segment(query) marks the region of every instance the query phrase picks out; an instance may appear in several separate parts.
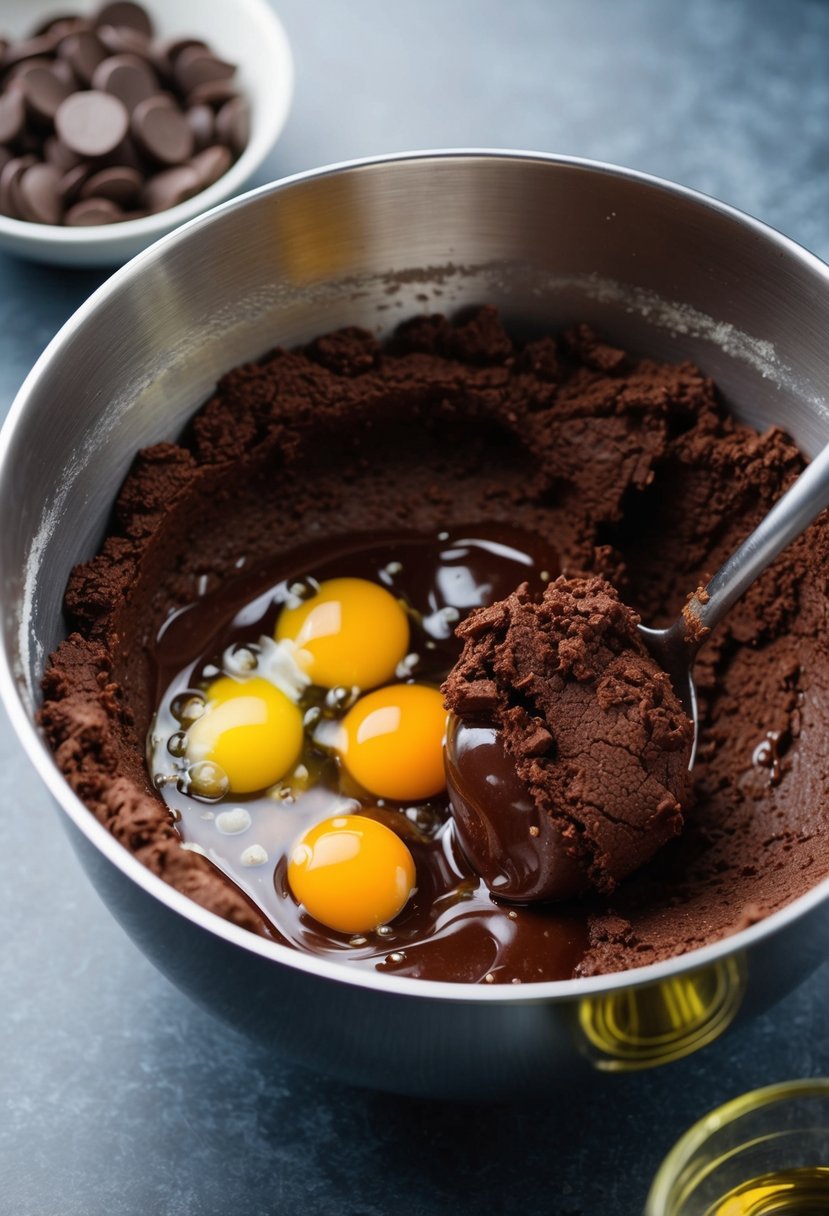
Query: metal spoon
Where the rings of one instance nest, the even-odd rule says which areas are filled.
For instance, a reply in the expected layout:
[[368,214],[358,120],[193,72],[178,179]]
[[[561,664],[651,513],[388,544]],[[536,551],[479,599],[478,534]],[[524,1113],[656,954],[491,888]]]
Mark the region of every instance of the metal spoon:
[[753,532],[722,565],[710,581],[692,595],[675,621],[666,629],[653,629],[640,625],[639,630],[648,649],[663,670],[670,676],[676,692],[693,723],[695,733],[688,767],[693,767],[696,755],[699,730],[698,706],[693,674],[694,658],[712,630],[783,549],[791,543],[829,504],[829,445],[827,445],[772,508]]

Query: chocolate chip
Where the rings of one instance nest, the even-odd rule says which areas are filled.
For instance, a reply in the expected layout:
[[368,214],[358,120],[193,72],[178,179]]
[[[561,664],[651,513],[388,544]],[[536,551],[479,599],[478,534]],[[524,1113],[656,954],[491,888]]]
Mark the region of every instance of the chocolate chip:
[[45,34],[51,34],[56,37],[63,37],[70,33],[77,32],[82,29],[87,29],[91,28],[90,22],[84,18],[68,14],[51,16],[34,29],[33,36],[39,36]]
[[17,157],[9,160],[0,172],[0,209],[5,215],[18,219],[22,218],[19,208],[18,185],[20,179],[27,168],[37,163],[33,156]]
[[64,217],[64,223],[68,226],[91,226],[114,223],[124,219],[124,213],[121,208],[109,200],[101,198],[90,198],[74,204],[66,213]]
[[7,70],[23,60],[40,56],[50,56],[57,45],[58,40],[53,34],[44,34],[21,42],[8,44],[0,62],[0,70]]
[[191,107],[186,112],[186,118],[194,137],[194,143],[197,150],[202,150],[214,142],[215,129],[214,112],[209,106],[203,104]]
[[140,200],[141,204],[150,212],[163,211],[182,202],[196,194],[203,188],[196,170],[188,166],[178,166],[161,172],[148,179],[144,186]]
[[51,61],[51,68],[55,75],[69,85],[74,89],[81,87],[81,82],[78,78],[71,65],[66,59],[56,58]]
[[73,91],[73,86],[60,79],[51,66],[46,67],[36,66],[27,71],[20,79],[20,88],[30,111],[35,118],[47,122],[53,120],[59,106]]
[[143,175],[136,170],[127,166],[112,166],[96,172],[83,183],[80,192],[80,197],[85,199],[95,197],[109,200],[124,208],[128,207],[136,202],[144,182]]
[[54,60],[44,56],[37,56],[32,58],[21,61],[10,68],[6,75],[6,87],[8,87],[14,82],[18,82],[29,72],[37,68],[52,68]]
[[218,106],[236,97],[238,93],[231,80],[215,80],[205,82],[199,85],[187,95],[186,102],[187,106],[206,104]]
[[137,148],[129,133],[114,150],[105,157],[101,158],[100,167],[125,166],[132,168],[140,172],[145,177],[148,171],[146,159]]
[[220,108],[216,116],[216,134],[218,139],[229,147],[237,156],[241,154],[248,142],[250,133],[250,110],[247,101],[239,97],[235,97]]
[[92,168],[89,162],[84,161],[71,168],[61,176],[59,188],[65,204],[70,205],[80,197],[81,188],[93,172]]
[[58,56],[68,62],[80,82],[90,86],[96,67],[106,58],[107,50],[95,33],[90,31],[83,31],[71,35],[62,40],[58,48]]
[[114,150],[123,139],[129,127],[129,116],[123,102],[109,94],[98,91],[87,91],[73,94],[60,105],[55,116],[55,126],[58,135],[68,147],[82,156],[100,157]]
[[18,90],[8,90],[0,96],[0,143],[7,144],[16,140],[23,130],[25,125],[25,101],[22,93]]
[[222,145],[213,145],[196,154],[190,161],[190,165],[196,172],[200,181],[200,188],[204,189],[220,178],[228,169],[233,161],[233,157],[229,149]]
[[173,74],[177,85],[181,92],[188,96],[197,87],[209,82],[230,80],[235,73],[235,66],[220,59],[206,48],[192,46],[182,50],[175,61]]
[[95,26],[109,26],[119,28],[127,28],[142,34],[149,40],[153,35],[152,19],[143,7],[128,0],[116,0],[116,2],[104,4],[98,11],[94,19]]
[[151,52],[149,40],[141,33],[126,27],[116,27],[104,25],[97,28],[96,33],[110,55],[128,53],[137,55],[150,61]]
[[59,140],[56,135],[50,135],[43,144],[43,156],[48,163],[53,164],[64,174],[77,166],[82,159],[78,155]]
[[131,113],[138,103],[158,92],[159,82],[155,73],[147,61],[132,54],[123,54],[105,58],[95,70],[92,81],[93,88],[117,96]]
[[193,154],[194,146],[194,137],[185,117],[166,94],[156,94],[138,104],[132,114],[130,129],[137,144],[152,160],[167,166],[179,165]]
[[204,49],[208,49],[204,41],[195,37],[179,36],[156,40],[151,47],[151,52],[154,62],[158,62],[166,65],[168,69],[171,68],[180,53],[190,47],[200,47]]
[[59,224],[63,211],[59,171],[53,166],[40,162],[24,170],[18,181],[17,188],[17,202],[23,219],[28,221],[49,224]]

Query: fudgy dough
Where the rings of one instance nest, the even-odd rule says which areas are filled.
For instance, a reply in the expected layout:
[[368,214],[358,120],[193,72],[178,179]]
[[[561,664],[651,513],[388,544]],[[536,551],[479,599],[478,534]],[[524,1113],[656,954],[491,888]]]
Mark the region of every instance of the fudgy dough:
[[[780,428],[757,434],[728,417],[710,380],[695,366],[632,358],[602,342],[586,326],[525,343],[507,334],[493,309],[484,308],[453,323],[441,317],[418,317],[403,326],[384,350],[368,332],[347,328],[296,350],[278,349],[227,374],[179,441],[140,452],[117,502],[112,530],[100,553],[74,571],[65,598],[70,631],[45,672],[41,723],[65,778],[103,824],[153,871],[203,905],[260,934],[271,931],[245,897],[200,855],[183,850],[166,808],[147,777],[144,745],[157,691],[149,655],[152,641],[169,614],[247,567],[316,535],[338,536],[385,524],[437,531],[449,521],[506,520],[554,540],[565,576],[602,575],[649,625],[669,622],[687,596],[743,538],[802,467],[801,455]],[[828,524],[822,517],[764,573],[707,644],[696,667],[703,723],[693,802],[682,834],[614,892],[583,905],[591,944],[577,971],[585,975],[651,963],[716,940],[784,905],[829,873],[829,657],[827,653]]]
[[[505,599],[473,611],[456,630],[465,648],[443,687],[446,706],[460,719],[496,726],[503,747],[538,810],[541,823],[556,828],[555,846],[569,855],[588,886],[608,895],[680,831],[691,785],[689,762],[694,730],[665,674],[647,651],[637,630],[638,618],[604,579],[558,577],[537,600],[525,584]],[[544,898],[559,898],[570,891],[553,873],[541,892]],[[487,821],[497,841],[508,840],[512,828],[501,831],[496,809]],[[501,803],[500,816],[512,816],[510,805]]]

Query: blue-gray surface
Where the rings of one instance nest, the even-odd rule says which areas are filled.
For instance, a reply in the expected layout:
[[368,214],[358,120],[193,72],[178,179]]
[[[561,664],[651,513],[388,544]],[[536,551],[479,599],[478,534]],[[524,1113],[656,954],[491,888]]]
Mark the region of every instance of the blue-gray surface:
[[[150,967],[98,903],[67,847],[55,814],[3,725],[0,740],[4,791],[0,889],[4,934],[0,971],[0,1212],[24,1216],[91,1216],[146,1212],[186,1216],[307,1212],[343,1216],[482,1212],[553,1216],[640,1212],[650,1176],[675,1136],[703,1111],[747,1087],[827,1070],[826,967],[769,1014],[688,1061],[626,1080],[611,1101],[572,1100],[534,1107],[464,1107],[402,1100],[341,1087],[277,1062],[195,1008]],[[260,180],[351,157],[418,148],[462,145],[538,149],[610,160],[681,181],[747,210],[829,259],[829,5],[810,0],[427,0],[407,5],[377,0],[285,0],[278,6],[296,51],[297,91],[291,119]],[[103,275],[45,269],[0,256],[0,404],[4,412],[41,349]]]

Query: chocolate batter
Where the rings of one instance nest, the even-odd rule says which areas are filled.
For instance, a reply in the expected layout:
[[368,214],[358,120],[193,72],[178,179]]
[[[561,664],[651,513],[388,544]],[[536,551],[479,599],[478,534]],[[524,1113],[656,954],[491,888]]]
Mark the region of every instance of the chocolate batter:
[[[637,618],[605,580],[558,578],[538,600],[525,583],[507,598],[472,612],[457,628],[465,649],[443,686],[447,706],[461,720],[452,726],[448,750],[451,799],[461,842],[494,895],[515,900],[564,899],[593,889],[608,895],[682,829],[682,810],[690,795],[689,763],[694,730],[666,676],[648,653],[637,630]],[[515,790],[508,794],[509,765],[515,770]]]
[[[760,436],[727,417],[710,382],[696,367],[630,359],[580,326],[561,338],[522,343],[506,334],[493,310],[485,308],[455,324],[434,316],[405,324],[384,351],[368,333],[352,329],[325,336],[299,351],[278,350],[225,376],[178,444],[161,444],[140,454],[118,500],[112,531],[100,554],[74,572],[65,599],[72,630],[45,674],[42,725],[68,781],[102,822],[150,868],[203,905],[260,934],[274,936],[274,926],[203,855],[181,848],[181,837],[145,765],[145,738],[156,706],[155,641],[171,615],[316,538],[335,541],[382,528],[435,535],[458,524],[510,524],[546,541],[559,555],[562,574],[604,576],[649,625],[668,623],[691,590],[744,536],[803,467],[799,453],[779,429]],[[826,520],[820,520],[765,573],[707,644],[697,667],[703,723],[693,802],[682,834],[614,892],[567,904],[572,943],[562,950],[561,908],[522,910],[522,916],[545,919],[554,962],[521,977],[500,969],[493,980],[613,971],[656,961],[720,938],[785,904],[829,873],[826,810],[829,779],[829,675],[825,623],[829,554]],[[452,974],[436,960],[422,973],[463,980],[486,978],[485,945],[472,972]]]

